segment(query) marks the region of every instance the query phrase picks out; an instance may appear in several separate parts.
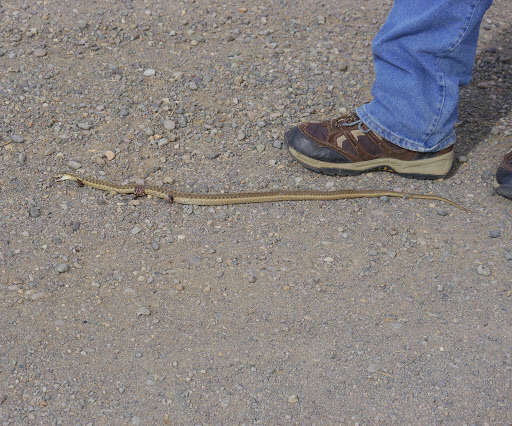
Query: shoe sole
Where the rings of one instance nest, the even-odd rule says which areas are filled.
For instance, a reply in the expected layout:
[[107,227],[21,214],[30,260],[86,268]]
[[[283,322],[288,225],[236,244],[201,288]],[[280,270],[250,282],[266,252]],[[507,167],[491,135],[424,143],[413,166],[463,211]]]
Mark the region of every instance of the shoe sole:
[[512,185],[500,185],[500,186],[496,188],[496,192],[500,195],[509,199],[512,199]]
[[391,158],[382,158],[360,162],[344,163],[334,163],[326,162],[314,159],[303,154],[288,145],[288,150],[291,156],[304,166],[313,171],[325,174],[332,175],[350,176],[372,171],[387,171],[395,173],[405,177],[420,179],[437,179],[445,177],[450,171],[453,165],[454,154],[453,150],[445,154],[426,159],[410,161]]

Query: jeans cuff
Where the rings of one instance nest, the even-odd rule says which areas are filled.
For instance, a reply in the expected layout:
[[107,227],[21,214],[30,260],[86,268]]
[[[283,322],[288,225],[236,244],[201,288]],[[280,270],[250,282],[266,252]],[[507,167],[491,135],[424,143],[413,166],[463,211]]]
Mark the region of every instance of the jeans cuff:
[[447,148],[455,143],[455,134],[453,133],[440,140],[437,144],[432,147],[425,147],[425,144],[397,135],[396,133],[383,126],[373,117],[367,112],[366,108],[367,104],[355,109],[359,117],[366,126],[380,136],[394,144],[405,149],[420,152],[435,152]]

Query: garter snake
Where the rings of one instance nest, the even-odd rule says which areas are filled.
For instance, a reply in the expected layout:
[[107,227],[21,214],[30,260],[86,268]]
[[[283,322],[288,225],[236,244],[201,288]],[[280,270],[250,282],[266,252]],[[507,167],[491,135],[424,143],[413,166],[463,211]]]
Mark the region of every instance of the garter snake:
[[437,200],[451,205],[467,212],[469,210],[449,199],[436,195],[390,191],[386,190],[358,190],[350,189],[330,191],[304,190],[282,190],[259,192],[245,192],[204,194],[174,191],[169,191],[164,188],[150,185],[140,185],[134,184],[120,185],[105,181],[87,177],[83,177],[70,173],[63,173],[55,176],[58,181],[74,181],[81,185],[105,191],[122,194],[133,194],[137,196],[149,195],[180,204],[217,206],[219,205],[288,201],[319,200],[330,200],[377,197],[393,197],[415,199]]

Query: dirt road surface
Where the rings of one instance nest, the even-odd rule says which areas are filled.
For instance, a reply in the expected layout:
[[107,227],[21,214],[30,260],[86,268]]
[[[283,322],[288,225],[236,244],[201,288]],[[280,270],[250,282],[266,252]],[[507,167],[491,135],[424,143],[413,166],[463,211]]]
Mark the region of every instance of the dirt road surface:
[[[370,43],[391,8],[391,1],[306,0],[222,1],[108,1],[0,1],[0,424],[148,425],[153,424],[506,424],[512,422],[512,202],[494,194],[496,166],[512,144],[512,2],[497,0],[484,19],[472,84],[462,90],[455,171],[448,179],[433,182],[413,181],[382,172],[342,179],[310,173],[291,160],[282,144],[283,131],[301,121],[334,117],[369,100],[373,74]],[[440,194],[466,205],[472,214],[435,202],[422,200],[372,199],[212,207],[184,207],[153,199],[114,195],[55,181],[51,176],[64,170],[120,182],[136,181],[201,192],[280,189],[389,189]]]

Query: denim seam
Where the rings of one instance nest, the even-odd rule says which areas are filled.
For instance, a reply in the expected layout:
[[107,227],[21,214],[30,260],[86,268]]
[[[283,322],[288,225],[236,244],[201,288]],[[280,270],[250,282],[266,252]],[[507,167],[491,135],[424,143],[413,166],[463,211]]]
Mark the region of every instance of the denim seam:
[[471,23],[473,19],[478,5],[483,0],[474,0],[474,1],[471,7],[471,11],[468,15],[462,29],[459,37],[454,42],[453,46],[449,47],[444,51],[439,54],[438,57],[441,57],[445,55],[454,51],[462,42],[462,41],[468,32]]
[[438,68],[438,72],[439,83],[441,90],[441,102],[436,115],[433,119],[428,131],[424,138],[424,141],[430,139],[439,125],[446,100],[446,83],[443,72],[440,67],[440,63],[443,57],[452,52],[461,44],[468,31],[476,11],[476,7],[482,0],[474,0],[470,10],[461,29],[459,37],[454,41],[453,45],[449,47],[444,51],[438,54],[435,64],[436,68]]
[[438,77],[439,81],[440,93],[441,97],[439,106],[436,114],[434,117],[430,126],[430,129],[425,136],[423,140],[427,140],[431,138],[433,134],[436,130],[439,124],[444,106],[446,101],[446,83],[443,72],[441,70],[439,64],[441,59],[439,56],[436,61],[436,66],[439,70]]

